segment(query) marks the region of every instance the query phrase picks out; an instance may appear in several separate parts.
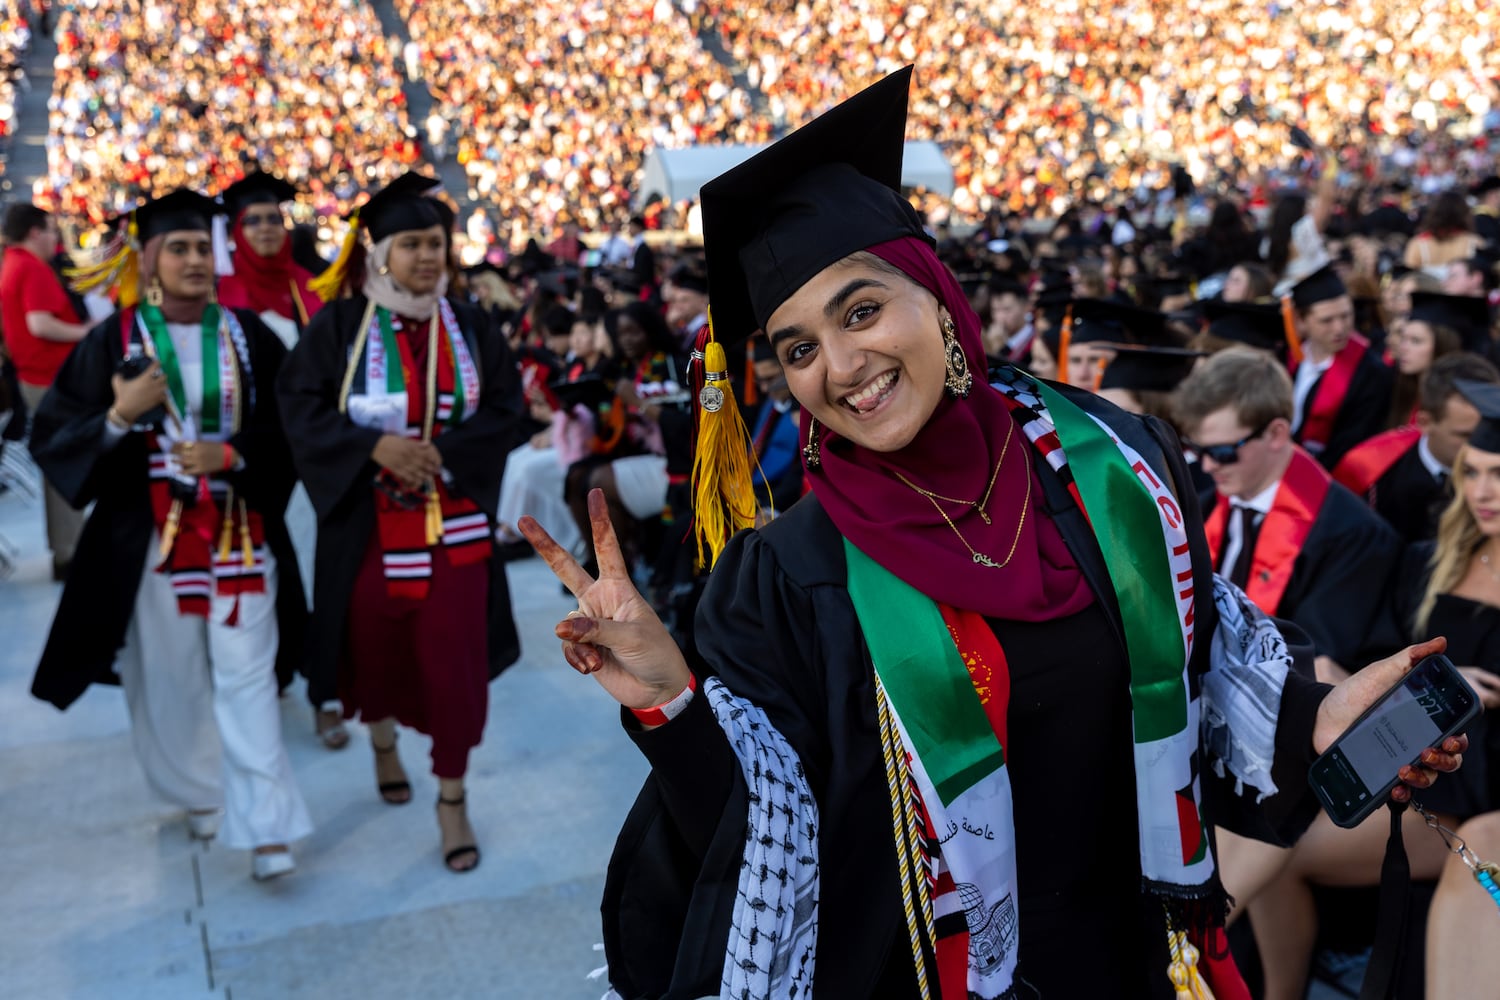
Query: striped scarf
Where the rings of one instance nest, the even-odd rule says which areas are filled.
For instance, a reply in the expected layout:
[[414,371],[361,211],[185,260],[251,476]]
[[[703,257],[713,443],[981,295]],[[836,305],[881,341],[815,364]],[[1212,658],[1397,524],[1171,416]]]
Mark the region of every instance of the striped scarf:
[[[425,371],[419,373],[409,338],[398,335],[391,312],[371,302],[351,352],[341,395],[341,408],[356,424],[427,442],[478,412],[481,387],[478,367],[448,301],[440,299],[429,329]],[[491,554],[489,517],[467,498],[453,493],[441,477],[419,491],[408,490],[386,470],[380,470],[374,483],[378,534],[388,595],[413,600],[424,600],[430,589],[433,549],[441,543],[454,566],[483,562]]]
[[122,314],[123,355],[143,354],[160,363],[169,388],[168,421],[147,433],[149,494],[161,559],[155,570],[170,577],[180,614],[208,617],[213,596],[236,597],[226,622],[232,625],[238,620],[238,595],[266,591],[266,550],[264,524],[259,513],[251,510],[224,479],[206,476],[194,478],[184,475],[171,449],[179,442],[227,441],[241,430],[246,415],[256,404],[252,366],[245,334],[233,311],[209,304],[202,320],[202,386],[196,399],[189,398],[175,348],[160,311],[145,303]]

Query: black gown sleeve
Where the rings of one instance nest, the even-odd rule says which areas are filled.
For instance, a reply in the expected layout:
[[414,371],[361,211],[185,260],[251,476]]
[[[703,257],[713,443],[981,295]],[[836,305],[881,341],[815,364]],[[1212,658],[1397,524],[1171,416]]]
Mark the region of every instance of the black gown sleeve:
[[1350,385],[1324,451],[1316,457],[1325,468],[1332,470],[1343,456],[1356,446],[1383,431],[1390,406],[1394,379],[1392,371],[1366,352]]
[[356,425],[339,408],[339,396],[345,371],[352,327],[360,321],[353,306],[362,300],[344,299],[328,304],[313,317],[307,330],[282,366],[277,383],[277,400],[282,421],[298,471],[320,520],[327,518],[358,488],[365,489],[371,484],[377,468],[371,456],[382,432]]
[[112,378],[123,354],[119,336],[119,314],[101,321],[73,348],[34,416],[30,450],[47,480],[73,507],[80,510],[99,498],[109,484],[139,480],[145,452],[138,442],[131,446],[135,435],[113,442],[105,436],[106,413],[114,401]]
[[521,443],[522,421],[525,416],[520,389],[519,371],[507,344],[482,311],[465,306],[456,306],[461,326],[472,334],[471,343],[478,344],[481,384],[480,408],[456,427],[446,429],[434,438],[434,445],[443,457],[444,465],[458,490],[492,516],[498,507],[500,484],[506,457],[513,448]]

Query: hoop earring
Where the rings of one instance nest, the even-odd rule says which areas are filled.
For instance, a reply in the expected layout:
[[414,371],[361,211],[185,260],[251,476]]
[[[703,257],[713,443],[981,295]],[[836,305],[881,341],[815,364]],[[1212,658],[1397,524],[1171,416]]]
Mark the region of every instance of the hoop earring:
[[945,388],[950,396],[960,399],[966,398],[972,389],[973,379],[963,349],[956,336],[956,327],[950,314],[944,309],[941,325],[945,355]]
[[148,305],[159,308],[163,304],[164,298],[164,293],[158,277],[153,276],[151,282],[146,291],[145,299]]
[[810,470],[818,470],[821,465],[820,443],[819,436],[820,426],[815,418],[809,417],[809,429],[808,440],[802,451],[805,467]]

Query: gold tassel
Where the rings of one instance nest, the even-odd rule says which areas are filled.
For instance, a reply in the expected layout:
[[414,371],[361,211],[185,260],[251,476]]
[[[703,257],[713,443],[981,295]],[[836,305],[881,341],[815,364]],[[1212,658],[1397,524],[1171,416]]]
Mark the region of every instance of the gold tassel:
[[73,289],[79,293],[98,292],[104,295],[114,289],[119,288],[118,302],[123,309],[133,307],[139,300],[139,266],[138,231],[133,211],[116,238],[102,248],[96,259],[89,263],[67,269],[64,274]]
[[1284,331],[1288,346],[1288,359],[1291,364],[1299,364],[1303,357],[1303,350],[1297,329],[1294,302],[1293,297],[1289,294],[1282,297],[1281,302],[1281,308]]
[[443,536],[443,523],[440,500],[435,486],[430,488],[427,495],[426,512],[426,543],[430,547],[439,543]]
[[1171,961],[1168,968],[1168,975],[1174,986],[1176,1000],[1215,1000],[1214,995],[1198,968],[1199,951],[1189,940],[1186,932],[1169,928],[1168,933]]
[[349,218],[349,227],[337,258],[323,273],[309,282],[309,288],[325,302],[331,301],[338,297],[343,287],[354,251],[359,242],[359,209],[355,209]]
[[173,548],[180,526],[180,522],[183,510],[183,502],[179,499],[174,499],[169,509],[166,521],[162,529],[159,550],[160,556],[164,559],[169,556]]
[[221,526],[218,548],[218,560],[227,561],[231,555],[233,535],[233,514],[234,510],[232,492],[226,499],[223,520]]
[[248,510],[245,502],[242,498],[238,503],[240,516],[240,533],[242,553],[242,560],[244,568],[251,568],[255,565],[254,545],[248,521]]
[[1070,303],[1066,308],[1060,331],[1058,355],[1056,359],[1057,374],[1056,378],[1059,383],[1070,384],[1068,380],[1069,373],[1068,356],[1071,344],[1073,321],[1073,307]]
[[[704,350],[704,385],[699,395],[697,441],[692,476],[699,567],[712,567],[736,531],[755,525],[757,506],[752,479],[752,441],[735,400],[729,379],[724,348],[714,337],[710,313],[709,338]],[[710,553],[706,561],[704,554],[705,543]]]

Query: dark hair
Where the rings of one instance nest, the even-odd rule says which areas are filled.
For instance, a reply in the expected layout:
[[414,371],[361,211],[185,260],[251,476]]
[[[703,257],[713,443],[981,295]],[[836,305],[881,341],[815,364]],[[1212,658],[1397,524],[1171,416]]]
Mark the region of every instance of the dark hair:
[[618,323],[621,316],[627,316],[647,334],[647,354],[662,352],[672,354],[677,346],[671,330],[663,314],[646,302],[634,301],[605,315],[605,323],[608,333],[615,342],[618,355]]
[[1247,277],[1250,288],[1250,297],[1248,301],[1254,302],[1271,297],[1275,286],[1275,279],[1265,265],[1255,261],[1242,260],[1234,264],[1229,270],[1238,268],[1244,271]]
[[28,202],[21,202],[10,206],[4,217],[3,228],[0,232],[7,245],[14,245],[25,241],[33,230],[45,227],[49,213]]
[[1500,285],[1500,276],[1487,258],[1481,257],[1472,257],[1455,263],[1451,267],[1460,267],[1470,274],[1480,274],[1482,281],[1482,289],[1487,294],[1496,290]]
[[575,321],[575,313],[564,305],[553,305],[541,316],[541,325],[543,334],[549,336],[569,336]]
[[1291,192],[1281,196],[1273,206],[1267,229],[1269,244],[1266,262],[1273,275],[1280,276],[1285,272],[1290,256],[1293,226],[1306,214],[1307,200],[1301,193]]
[[[1393,387],[1386,425],[1387,430],[1407,425],[1414,408],[1424,408],[1422,394],[1423,376],[1398,373]],[[1429,366],[1429,370],[1442,359],[1460,353],[1463,341],[1458,332],[1449,326],[1433,323],[1426,323],[1433,333],[1433,361]],[[1439,416],[1442,408],[1441,402],[1435,411],[1429,411]]]
[[1439,239],[1449,238],[1457,234],[1474,230],[1472,216],[1465,196],[1454,190],[1445,190],[1434,197],[1425,210],[1418,228],[1419,233],[1428,233]]
[[1421,378],[1418,401],[1419,409],[1441,420],[1447,401],[1459,392],[1454,382],[1461,380],[1495,383],[1500,381],[1500,370],[1486,358],[1470,352],[1455,352],[1435,360]]

